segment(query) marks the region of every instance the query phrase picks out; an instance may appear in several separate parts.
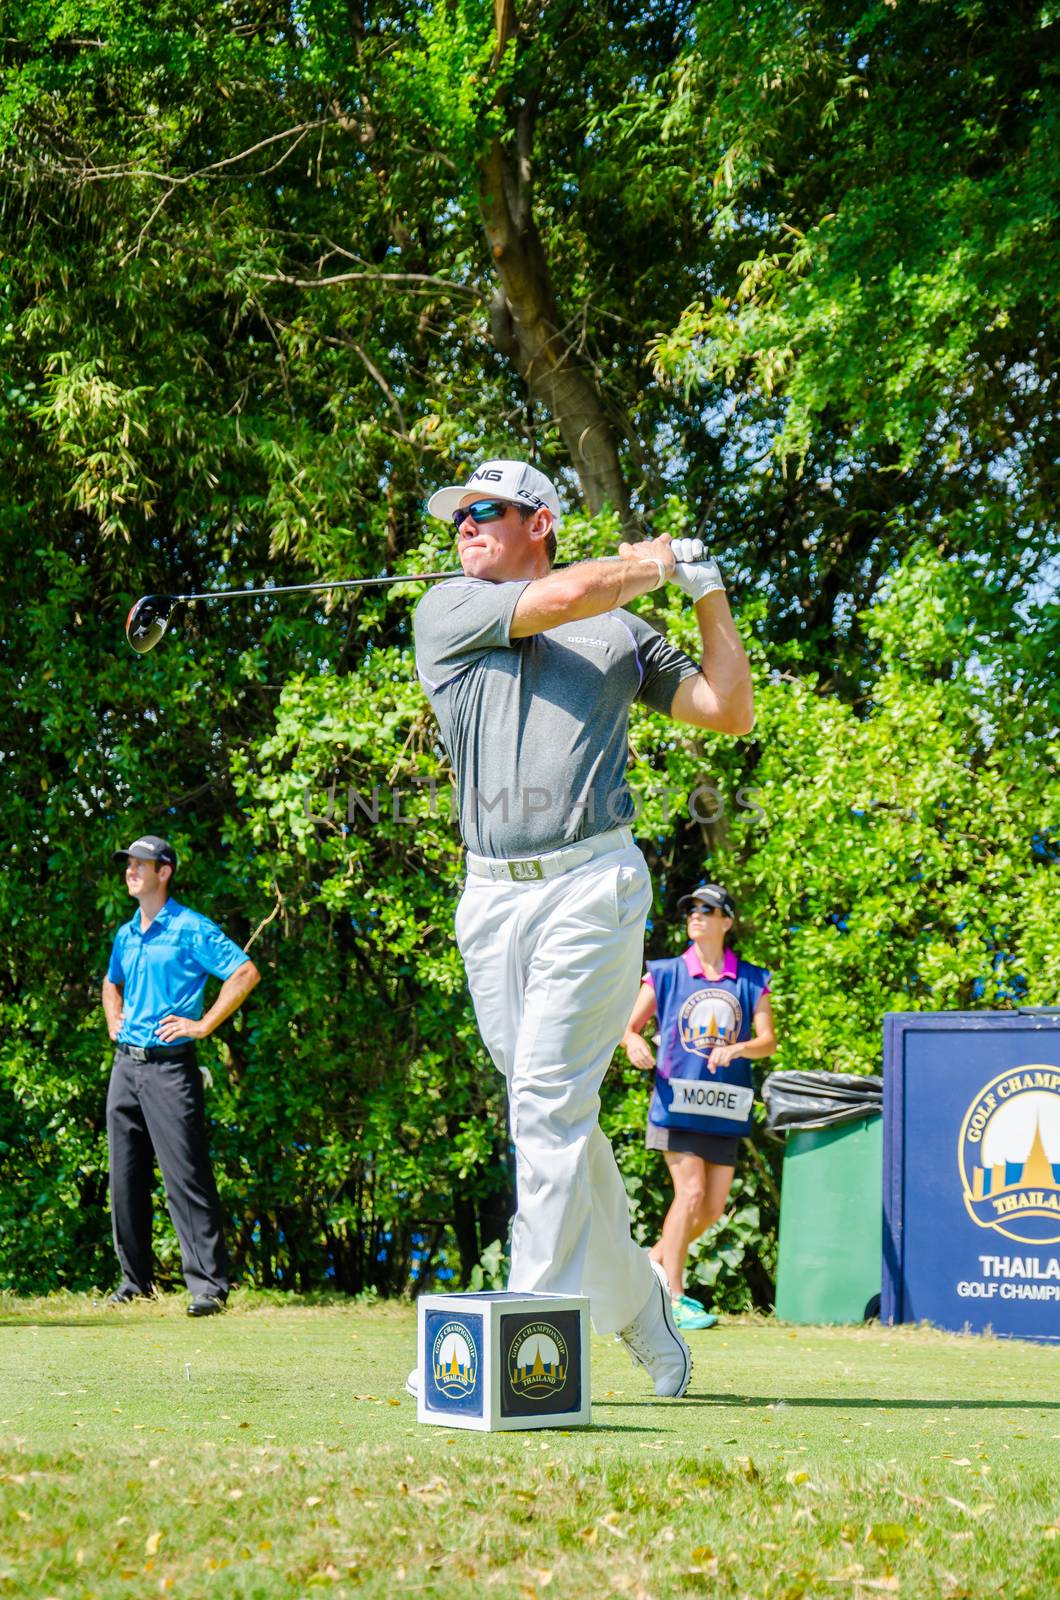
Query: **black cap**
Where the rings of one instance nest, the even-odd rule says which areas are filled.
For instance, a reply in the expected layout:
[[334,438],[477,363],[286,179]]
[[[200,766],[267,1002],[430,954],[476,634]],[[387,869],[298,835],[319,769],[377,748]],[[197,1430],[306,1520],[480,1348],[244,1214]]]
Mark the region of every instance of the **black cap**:
[[167,863],[175,868],[177,863],[176,851],[166,840],[158,836],[146,835],[138,838],[126,849],[113,852],[113,858],[116,863],[125,863],[129,858],[160,863]]
[[698,887],[690,893],[680,898],[677,906],[678,912],[689,913],[695,905],[713,907],[722,911],[725,916],[735,919],[736,913],[734,901],[728,891],[721,885],[710,883]]

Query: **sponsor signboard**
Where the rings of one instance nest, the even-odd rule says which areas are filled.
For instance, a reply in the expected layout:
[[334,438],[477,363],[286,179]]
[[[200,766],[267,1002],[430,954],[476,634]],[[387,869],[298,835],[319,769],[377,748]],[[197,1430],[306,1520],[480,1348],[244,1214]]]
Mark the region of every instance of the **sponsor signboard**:
[[882,1317],[893,1322],[926,1321],[945,1328],[1060,1343],[1060,1014],[1030,1011],[1006,1013],[921,1013],[888,1015],[885,1024],[884,1079],[884,1261]]

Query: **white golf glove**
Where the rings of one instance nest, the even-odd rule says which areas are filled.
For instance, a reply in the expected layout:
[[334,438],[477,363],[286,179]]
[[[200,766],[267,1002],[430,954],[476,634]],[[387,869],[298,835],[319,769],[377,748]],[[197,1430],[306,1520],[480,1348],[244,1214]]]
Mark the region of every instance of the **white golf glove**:
[[702,540],[695,538],[679,538],[672,541],[670,547],[676,562],[675,569],[669,580],[683,591],[695,603],[711,592],[726,590],[716,561],[708,555]]

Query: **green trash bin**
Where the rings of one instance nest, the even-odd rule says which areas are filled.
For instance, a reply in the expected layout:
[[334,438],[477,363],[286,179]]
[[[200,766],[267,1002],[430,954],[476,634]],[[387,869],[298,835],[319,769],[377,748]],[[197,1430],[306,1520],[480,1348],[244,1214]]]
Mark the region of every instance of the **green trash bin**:
[[883,1223],[882,1194],[882,1117],[876,1112],[866,1118],[817,1129],[788,1129],[783,1163],[775,1311],[778,1319],[801,1324],[860,1323],[881,1291]]

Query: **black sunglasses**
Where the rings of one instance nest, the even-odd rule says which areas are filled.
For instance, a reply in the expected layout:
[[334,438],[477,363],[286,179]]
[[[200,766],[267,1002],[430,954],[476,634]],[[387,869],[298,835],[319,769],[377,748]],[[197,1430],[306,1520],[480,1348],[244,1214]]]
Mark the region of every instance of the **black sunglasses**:
[[451,513],[451,519],[458,532],[465,520],[471,518],[477,525],[502,519],[510,508],[510,502],[492,499],[476,500],[469,505]]
[[720,908],[712,906],[696,905],[689,909],[686,915],[686,919],[698,914],[705,916],[712,916],[716,914],[723,914]]

